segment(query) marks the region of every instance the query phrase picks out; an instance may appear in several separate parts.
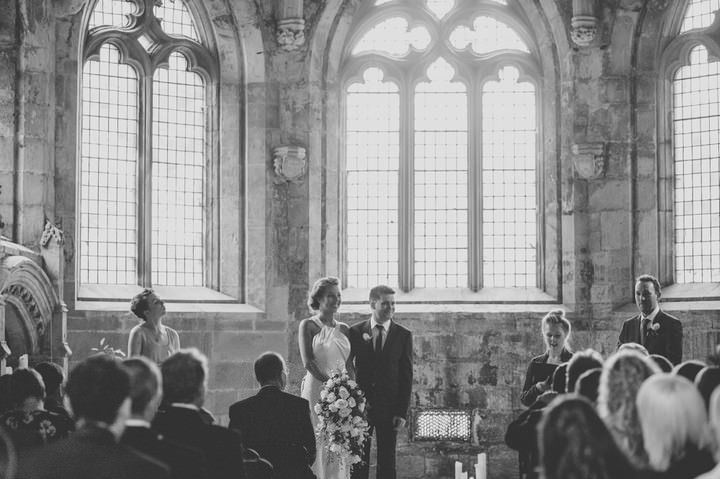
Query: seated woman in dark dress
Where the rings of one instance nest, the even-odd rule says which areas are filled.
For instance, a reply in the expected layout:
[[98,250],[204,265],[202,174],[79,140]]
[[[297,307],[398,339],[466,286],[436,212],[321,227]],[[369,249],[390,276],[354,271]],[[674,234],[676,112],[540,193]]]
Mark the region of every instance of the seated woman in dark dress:
[[45,388],[40,374],[33,369],[19,369],[13,372],[10,387],[10,395],[15,409],[0,417],[0,423],[9,433],[18,449],[43,445],[68,436],[73,425],[64,417],[44,409]]
[[542,333],[546,348],[545,353],[532,359],[528,367],[525,380],[520,399],[522,404],[529,407],[544,392],[550,390],[549,380],[558,364],[569,361],[572,356],[568,343],[571,333],[571,326],[563,310],[557,309],[546,314],[541,323]]
[[696,387],[686,378],[661,372],[646,379],[637,393],[637,407],[649,464],[652,469],[661,473],[657,477],[665,479],[693,479],[713,468],[715,463],[711,450],[711,441],[707,430],[708,418],[703,399]]

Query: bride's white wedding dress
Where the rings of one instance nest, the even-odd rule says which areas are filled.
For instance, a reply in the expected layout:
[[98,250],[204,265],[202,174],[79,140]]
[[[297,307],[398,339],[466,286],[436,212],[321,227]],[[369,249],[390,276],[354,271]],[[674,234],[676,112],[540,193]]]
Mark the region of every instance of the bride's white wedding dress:
[[[311,320],[320,327],[320,331],[312,339],[312,349],[317,365],[329,375],[332,370],[343,370],[350,353],[350,341],[340,330],[336,321],[335,326],[328,326],[323,324],[318,317],[312,317]],[[346,458],[340,458],[334,454],[329,457],[324,438],[316,438],[317,452],[315,463],[312,468],[318,479],[349,479],[351,466]],[[309,401],[313,427],[317,425],[318,420],[313,408],[319,399],[322,383],[308,372],[304,378],[301,388],[301,397]]]

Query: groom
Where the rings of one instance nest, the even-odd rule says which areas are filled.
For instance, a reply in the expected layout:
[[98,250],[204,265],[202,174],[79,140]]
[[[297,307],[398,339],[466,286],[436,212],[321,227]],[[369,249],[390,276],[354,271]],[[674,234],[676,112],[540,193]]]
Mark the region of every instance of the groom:
[[[371,430],[375,429],[377,442],[377,479],[396,479],[395,457],[397,433],[406,423],[413,378],[412,359],[413,355],[412,336],[409,330],[392,321],[395,308],[394,297],[395,291],[388,286],[380,285],[371,289],[369,298],[372,315],[370,319],[350,327],[351,355],[354,361],[357,382],[367,397]],[[364,448],[363,466],[356,465],[352,472],[352,479],[368,479],[369,473],[370,437]]]

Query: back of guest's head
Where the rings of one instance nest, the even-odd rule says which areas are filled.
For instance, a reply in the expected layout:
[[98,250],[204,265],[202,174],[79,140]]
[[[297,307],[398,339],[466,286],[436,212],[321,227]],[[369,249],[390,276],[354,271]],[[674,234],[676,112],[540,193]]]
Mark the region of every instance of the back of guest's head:
[[575,352],[572,358],[568,361],[567,374],[567,392],[574,392],[576,389],[576,381],[583,373],[589,370],[602,367],[603,361],[602,356],[596,351],[592,349],[587,349],[583,351]]
[[396,290],[386,285],[377,285],[370,290],[369,297],[369,301],[373,301],[380,300],[383,295],[394,295]]
[[661,372],[668,373],[672,372],[673,366],[669,359],[664,356],[657,354],[651,354],[650,357],[656,364],[660,368]]
[[540,465],[543,472],[540,477],[556,479],[623,479],[632,477],[632,468],[623,456],[603,422],[598,416],[593,406],[586,398],[570,394],[552,402],[545,411],[538,427],[539,439]]
[[551,390],[560,394],[563,394],[567,392],[567,372],[568,362],[559,364],[553,373],[551,380]]
[[280,354],[273,352],[265,352],[256,359],[254,366],[254,370],[257,381],[262,385],[266,384],[272,381],[276,381],[281,379],[282,375],[286,370],[286,366],[284,360]]
[[672,374],[677,375],[684,377],[690,381],[690,382],[694,382],[696,377],[702,369],[706,367],[705,363],[701,361],[697,360],[687,360],[675,366],[672,371]]
[[643,445],[643,436],[639,420],[636,404],[637,393],[643,383],[648,377],[660,372],[658,367],[646,356],[631,350],[627,350],[616,353],[606,360],[603,366],[598,391],[598,413],[605,422],[618,443],[623,445],[623,450],[632,463],[636,466],[644,466],[646,461]]
[[42,377],[46,390],[46,396],[52,396],[58,392],[65,378],[63,370],[58,364],[51,362],[42,362],[34,368]]
[[720,388],[716,388],[711,395],[709,403],[709,409],[708,413],[711,437],[712,442],[714,443],[716,460],[720,455]]
[[75,418],[101,422],[111,424],[116,420],[119,409],[130,393],[130,381],[128,373],[122,366],[119,361],[107,355],[100,354],[89,357],[73,368],[69,375],[66,388],[66,393]]
[[180,349],[164,361],[161,366],[164,402],[174,403],[203,404],[208,367],[206,356],[196,348]]
[[149,296],[155,291],[146,288],[141,292],[136,295],[132,298],[131,303],[130,309],[133,314],[144,321],[146,320],[145,315],[146,311],[150,308],[149,301]]
[[638,352],[645,356],[649,356],[648,350],[642,345],[638,343],[632,342],[624,343],[618,348],[618,353],[619,351],[632,350]]
[[586,398],[595,404],[597,402],[600,376],[601,376],[602,368],[596,368],[584,372],[577,380],[575,389],[578,394]]
[[328,290],[334,286],[339,288],[340,283],[338,278],[330,276],[326,277],[323,277],[317,280],[313,285],[310,291],[307,304],[311,310],[316,311],[319,309],[322,298],[326,296]]
[[705,367],[696,375],[694,383],[704,400],[707,409],[710,403],[710,399],[713,392],[720,384],[720,367]]
[[137,415],[143,415],[152,401],[158,399],[162,391],[162,381],[160,371],[158,367],[155,363],[144,357],[140,356],[136,356],[124,360],[122,364],[128,371],[130,378],[130,387],[131,409],[132,414]]
[[21,406],[26,399],[33,398],[42,401],[45,397],[45,385],[39,373],[33,369],[16,369],[12,374],[10,386],[11,399],[14,406]]
[[661,373],[649,378],[644,382],[637,395],[637,406],[642,427],[645,449],[647,453],[650,466],[659,471],[666,471],[674,460],[681,457],[689,447],[703,448],[707,444],[707,415],[702,398],[693,384],[684,377],[665,373]]

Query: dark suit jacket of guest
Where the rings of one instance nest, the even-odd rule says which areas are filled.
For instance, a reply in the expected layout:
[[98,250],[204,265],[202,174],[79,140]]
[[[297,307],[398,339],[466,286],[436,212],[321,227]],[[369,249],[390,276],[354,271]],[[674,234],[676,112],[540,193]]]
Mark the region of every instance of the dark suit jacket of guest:
[[164,464],[131,448],[117,443],[111,432],[101,428],[87,427],[77,431],[69,438],[49,445],[45,447],[29,450],[21,454],[19,459],[17,479],[166,479],[170,477],[168,469]]
[[169,439],[197,449],[203,453],[208,477],[214,479],[239,479],[245,477],[243,462],[243,453],[242,438],[238,432],[219,426],[205,424],[201,415],[197,410],[175,406],[171,406],[157,414],[153,422],[153,428],[165,437]]
[[656,331],[648,331],[646,334],[646,339],[643,345],[640,334],[640,314],[626,320],[623,324],[618,341],[618,347],[622,344],[632,342],[641,344],[647,349],[650,354],[658,354],[664,356],[675,365],[679,364],[682,360],[682,346],[683,330],[681,322],[676,318],[660,310],[654,319],[654,323],[658,323],[660,328]]
[[369,406],[369,418],[372,423],[379,421],[392,421],[393,416],[407,418],[413,379],[413,356],[412,335],[409,330],[393,321],[388,331],[382,351],[378,353],[374,351],[372,340],[366,340],[372,336],[370,320],[366,320],[352,326],[350,330],[351,349],[356,371],[356,379],[360,388],[365,392]]
[[[254,396],[235,403],[229,408],[230,428],[239,430],[242,435],[244,446],[254,449],[264,458],[270,460],[274,467],[276,479],[308,477],[309,467],[315,460],[316,452],[316,441],[310,417],[310,406],[307,400],[284,392],[274,386],[265,386]],[[280,451],[288,451],[281,457],[275,453]]]
[[139,426],[127,426],[121,439],[122,443],[163,462],[169,466],[172,479],[202,479],[207,477],[204,461],[204,455],[199,450],[165,438],[150,428]]
[[539,476],[537,469],[539,463],[538,440],[538,432],[537,428],[543,415],[546,403],[542,401],[536,401],[507,427],[505,438],[505,443],[511,448],[518,451],[519,455],[519,466],[520,478],[525,479],[537,479]]
[[[546,353],[532,358],[527,370],[524,385],[521,393],[520,400],[522,404],[529,407],[534,403],[541,393],[535,385],[539,382],[545,381],[552,377],[552,372],[554,368],[548,367],[547,362],[550,353]],[[568,362],[572,357],[572,353],[564,348],[560,357],[562,362]]]

